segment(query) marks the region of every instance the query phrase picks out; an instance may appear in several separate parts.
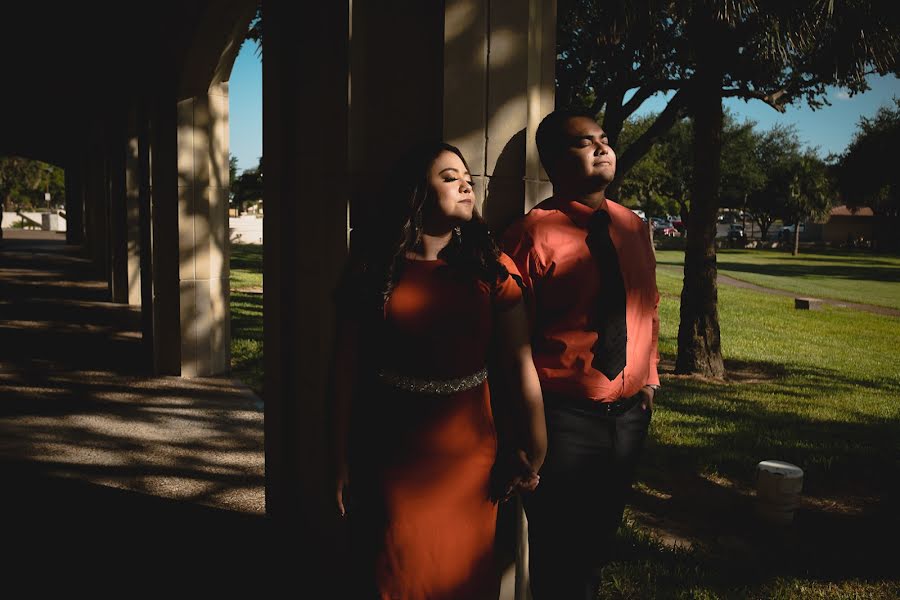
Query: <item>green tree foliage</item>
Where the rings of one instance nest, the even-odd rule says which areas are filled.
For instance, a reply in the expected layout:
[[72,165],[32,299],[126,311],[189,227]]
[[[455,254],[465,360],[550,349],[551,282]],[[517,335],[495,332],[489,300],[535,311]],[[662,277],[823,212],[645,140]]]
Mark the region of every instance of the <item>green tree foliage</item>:
[[832,182],[826,164],[812,151],[808,150],[789,163],[790,173],[790,180],[784,214],[786,218],[794,223],[794,238],[793,255],[797,255],[799,251],[799,238],[800,230],[799,223],[813,217],[823,216],[831,206],[834,194]]
[[[622,182],[620,197],[626,205],[643,208],[647,214],[685,214],[689,212],[690,183],[694,177],[691,155],[693,128],[690,119],[678,122],[652,146],[650,150],[629,172]],[[719,190],[723,205],[736,208],[746,206],[749,195],[762,187],[765,177],[758,155],[759,134],[754,131],[754,121],[740,123],[729,113],[724,113],[722,174]],[[652,114],[626,122],[620,135],[618,151],[623,152],[649,128],[659,115]]]
[[238,164],[238,158],[233,154],[229,154],[229,185],[232,186],[232,199],[233,197],[233,185],[237,178]]
[[250,24],[246,35],[245,40],[249,40],[255,42],[257,46],[256,54],[261,60],[263,53],[263,39],[262,16],[262,2],[260,1],[257,6],[255,15]]
[[48,207],[43,195],[49,191],[53,205],[59,205],[65,202],[65,182],[63,169],[51,164],[19,157],[0,157],[0,204],[5,211],[31,210]]
[[557,106],[580,106],[602,116],[602,124],[614,146],[628,119],[648,99],[659,92],[671,93],[666,107],[619,157],[618,177],[611,189],[614,195],[626,174],[667,130],[692,112],[691,95],[710,93],[697,78],[705,59],[717,62],[716,95],[764,102],[781,113],[794,102],[804,102],[815,109],[829,104],[826,87],[839,84],[851,95],[869,89],[864,76],[870,73],[886,74],[897,71],[896,58],[900,47],[899,24],[891,0],[856,0],[840,3],[818,0],[784,2],[777,0],[708,0],[704,1],[652,0],[638,3],[627,0],[560,0],[557,48]]
[[[257,168],[244,170],[240,175],[234,175],[231,184],[231,201],[238,209],[239,213],[244,212],[246,203],[256,202],[263,199],[263,163],[261,157]],[[235,174],[236,172],[236,161],[235,163]]]
[[764,176],[762,184],[748,194],[747,207],[760,227],[762,237],[767,239],[769,230],[774,221],[784,217],[794,173],[794,167],[802,153],[801,146],[795,127],[776,125],[769,130],[759,135],[758,143],[754,149],[758,165]]
[[877,214],[883,216],[900,216],[900,169],[898,169],[897,152],[900,147],[900,99],[895,98],[892,106],[884,106],[871,118],[862,118],[858,125],[858,130],[848,148],[837,160],[836,173],[839,187],[843,201],[849,207],[869,206]]
[[675,92],[654,124],[621,155],[619,179],[685,114],[693,117],[692,161],[695,165],[691,187],[676,371],[722,377],[724,369],[718,323],[715,248],[715,225],[720,199],[720,178],[722,174],[723,123],[722,98],[760,99],[781,112],[787,104],[802,100],[814,108],[827,103],[826,89],[830,84],[844,87],[851,95],[867,89],[866,75],[896,73],[900,26],[893,0],[849,0],[841,3],[825,0],[786,2],[779,0],[648,0],[640,3],[623,0],[559,0],[564,34],[560,35],[558,75],[561,101],[578,100],[596,110],[604,109],[604,126],[615,140],[625,120],[645,100],[659,91]]

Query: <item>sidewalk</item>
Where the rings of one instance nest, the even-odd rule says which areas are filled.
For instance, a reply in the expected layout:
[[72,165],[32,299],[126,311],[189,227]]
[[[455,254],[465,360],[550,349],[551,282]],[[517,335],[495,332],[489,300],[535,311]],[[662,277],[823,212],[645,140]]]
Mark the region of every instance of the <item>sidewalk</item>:
[[37,553],[43,562],[53,555],[72,565],[86,562],[123,566],[189,560],[196,566],[213,561],[226,571],[229,561],[262,566],[268,530],[265,512],[264,424],[261,400],[239,382],[223,378],[153,377],[143,373],[139,310],[104,301],[106,284],[98,279],[90,264],[53,232],[18,232],[5,238],[0,253],[0,467],[4,482],[0,502],[6,546],[26,565]]
[[[717,278],[718,283],[722,283],[745,289],[768,294],[794,298],[807,297],[797,292],[764,287],[718,273]],[[887,307],[852,302],[828,298],[817,297],[822,303],[838,307],[890,316],[900,316],[900,310]],[[658,265],[657,268],[682,273],[684,268],[674,265]]]

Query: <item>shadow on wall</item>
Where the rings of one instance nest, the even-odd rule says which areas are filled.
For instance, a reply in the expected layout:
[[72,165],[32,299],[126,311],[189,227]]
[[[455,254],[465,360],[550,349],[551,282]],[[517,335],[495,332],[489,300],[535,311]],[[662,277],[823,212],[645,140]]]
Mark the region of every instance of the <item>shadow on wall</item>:
[[526,130],[522,129],[507,142],[497,160],[493,175],[489,179],[483,209],[483,214],[498,242],[503,232],[515,219],[523,214],[525,198],[525,184],[524,179],[526,135]]

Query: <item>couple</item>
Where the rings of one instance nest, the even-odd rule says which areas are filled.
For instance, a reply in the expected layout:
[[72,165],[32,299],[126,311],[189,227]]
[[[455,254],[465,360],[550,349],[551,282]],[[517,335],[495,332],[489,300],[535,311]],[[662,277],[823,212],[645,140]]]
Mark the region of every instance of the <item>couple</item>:
[[[584,598],[608,555],[650,421],[657,376],[658,296],[655,281],[655,261],[646,226],[629,210],[606,199],[604,191],[615,175],[615,157],[600,126],[590,115],[558,109],[543,120],[536,134],[539,153],[555,192],[506,231],[501,253],[477,211],[468,168],[459,150],[443,143],[416,154],[392,178],[375,227],[355,230],[348,267],[337,290],[338,322],[335,387],[336,497],[339,510],[351,523],[353,598],[497,598],[500,583],[493,557],[497,502],[521,491],[529,523],[531,583],[534,600]],[[494,415],[489,389],[503,389],[493,400]]]

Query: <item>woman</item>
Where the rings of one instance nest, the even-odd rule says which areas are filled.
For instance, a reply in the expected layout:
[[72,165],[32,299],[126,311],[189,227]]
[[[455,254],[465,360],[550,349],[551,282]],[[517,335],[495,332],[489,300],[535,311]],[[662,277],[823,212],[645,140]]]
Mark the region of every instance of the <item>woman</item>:
[[[416,149],[389,180],[386,198],[368,231],[355,230],[350,264],[338,289],[338,333],[335,387],[336,407],[337,507],[350,521],[354,564],[361,587],[353,597],[404,598],[497,598],[500,578],[492,557],[498,500],[518,490],[534,490],[547,445],[540,386],[531,358],[526,314],[513,262],[497,248],[477,211],[468,167],[458,148],[442,143]],[[511,463],[500,459],[485,365],[491,356],[491,377],[499,376],[509,392],[499,412],[508,413],[517,468],[499,468]]]

